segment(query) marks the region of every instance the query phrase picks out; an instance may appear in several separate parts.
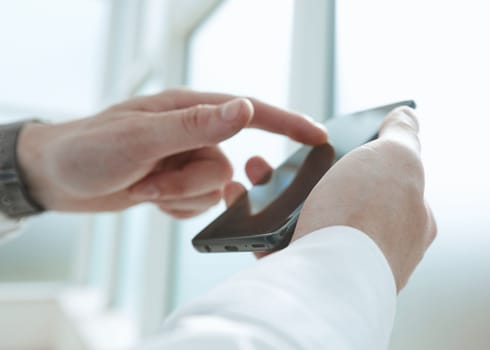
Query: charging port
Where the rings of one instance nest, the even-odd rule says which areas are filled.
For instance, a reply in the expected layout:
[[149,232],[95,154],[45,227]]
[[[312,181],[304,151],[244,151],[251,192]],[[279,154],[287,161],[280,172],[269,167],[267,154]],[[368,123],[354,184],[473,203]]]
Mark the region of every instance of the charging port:
[[225,250],[230,252],[234,252],[238,251],[238,247],[234,246],[227,245],[225,246],[224,247]]
[[263,244],[252,244],[252,248],[265,248],[265,245]]

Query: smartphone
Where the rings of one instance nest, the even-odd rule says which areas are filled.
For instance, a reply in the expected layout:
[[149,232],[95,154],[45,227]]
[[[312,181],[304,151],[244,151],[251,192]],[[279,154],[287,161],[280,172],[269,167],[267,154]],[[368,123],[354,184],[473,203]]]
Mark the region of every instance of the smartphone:
[[329,133],[329,143],[321,146],[303,146],[276,169],[272,173],[266,183],[254,186],[218,217],[193,238],[192,243],[199,252],[232,252],[255,251],[271,251],[280,249],[288,245],[293,234],[303,203],[313,188],[334,163],[355,148],[377,138],[379,128],[386,115],[393,109],[400,106],[408,106],[415,109],[414,101],[408,100],[333,118],[325,123]]

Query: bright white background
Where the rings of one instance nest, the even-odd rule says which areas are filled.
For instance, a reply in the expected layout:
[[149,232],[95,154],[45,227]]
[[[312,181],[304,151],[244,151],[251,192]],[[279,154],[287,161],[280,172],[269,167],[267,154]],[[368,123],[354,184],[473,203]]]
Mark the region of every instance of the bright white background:
[[2,2],[0,13],[0,43],[2,53],[0,61],[0,108],[27,109],[46,111],[62,111],[76,115],[93,110],[99,90],[101,67],[102,69],[101,52],[104,39],[103,31],[106,15],[106,7],[103,1],[95,0],[76,1],[50,0],[37,1],[33,0],[18,0],[9,2]]
[[406,289],[401,293],[398,315],[393,338],[393,349],[487,349],[490,345],[490,337],[487,326],[490,322],[490,164],[488,154],[490,147],[490,113],[488,109],[490,70],[490,45],[488,40],[490,4],[483,1],[448,2],[438,1],[365,1],[339,0],[339,55],[340,109],[349,109],[408,97],[417,100],[422,131],[421,135],[427,180],[427,196],[434,210],[439,226],[439,235]]

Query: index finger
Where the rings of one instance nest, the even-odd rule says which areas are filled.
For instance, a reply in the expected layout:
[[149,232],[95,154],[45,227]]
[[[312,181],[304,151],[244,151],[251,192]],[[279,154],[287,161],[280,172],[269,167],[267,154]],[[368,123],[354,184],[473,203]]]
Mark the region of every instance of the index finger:
[[[316,145],[326,143],[327,139],[327,134],[324,127],[318,124],[299,113],[285,110],[271,105],[254,98],[248,98],[252,103],[254,107],[254,114],[248,127],[252,127],[287,136],[299,142],[307,144]],[[236,96],[218,93],[206,93],[183,89],[169,90],[155,95],[139,97],[133,99],[120,105],[119,108],[140,110],[151,112],[160,112],[178,109],[182,109],[201,104],[220,104],[236,98]]]

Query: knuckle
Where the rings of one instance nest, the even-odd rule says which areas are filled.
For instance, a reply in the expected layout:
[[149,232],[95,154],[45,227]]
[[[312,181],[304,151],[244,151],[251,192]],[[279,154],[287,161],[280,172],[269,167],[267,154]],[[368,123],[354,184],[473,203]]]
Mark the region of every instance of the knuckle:
[[158,206],[156,207],[158,207],[160,211],[165,212],[169,212],[170,210],[170,209],[167,204],[160,203],[156,205]]
[[177,179],[177,181],[173,181],[169,183],[167,183],[165,187],[167,188],[166,193],[164,193],[168,196],[175,197],[184,197],[190,192],[190,188],[189,184],[186,180],[185,177],[184,179]]
[[169,214],[175,218],[180,219],[186,219],[194,216],[198,214],[199,214],[199,212],[193,211],[172,210],[167,213]]
[[167,213],[173,217],[177,219],[181,219],[185,218],[184,214],[182,212],[174,211],[168,211]]
[[197,130],[205,129],[208,125],[210,121],[212,114],[212,110],[210,106],[204,105],[197,105],[184,111],[184,115],[181,119],[182,124],[182,128],[186,133],[191,135],[195,134]]
[[159,210],[171,216],[176,219],[183,219],[189,217],[189,213],[185,211],[174,209],[164,204],[159,204],[158,206]]
[[430,244],[436,239],[438,231],[437,224],[436,222],[432,222],[431,224],[431,228],[429,232],[429,244]]
[[437,227],[434,220],[431,212],[425,204],[424,201],[418,201],[416,204],[418,205],[417,210],[412,210],[411,216],[412,222],[415,228],[416,236],[422,247],[425,250],[430,246],[435,239],[437,234]]
[[383,124],[384,127],[390,124],[395,124],[398,126],[406,128],[412,132],[418,133],[419,129],[419,122],[415,112],[412,108],[405,106],[400,107],[396,108],[388,114]]
[[232,179],[233,175],[233,168],[231,164],[227,158],[224,158],[222,162],[221,163],[221,169],[222,181],[224,182],[228,182]]
[[383,149],[384,153],[389,160],[398,162],[406,167],[421,170],[423,169],[423,165],[419,156],[412,148],[408,147],[404,144],[395,140],[390,139],[386,140],[382,140],[380,144]]
[[222,193],[223,192],[219,190],[211,193],[207,196],[208,202],[211,205],[217,204],[222,198],[223,197]]
[[427,218],[428,222],[427,223],[429,234],[429,245],[434,241],[438,233],[438,227],[437,222],[434,216],[433,212],[427,202],[425,204],[426,208]]
[[417,132],[419,129],[419,121],[417,115],[417,114],[414,109],[411,108],[406,106],[404,106],[399,109],[404,115],[406,119],[407,118],[415,125]]

